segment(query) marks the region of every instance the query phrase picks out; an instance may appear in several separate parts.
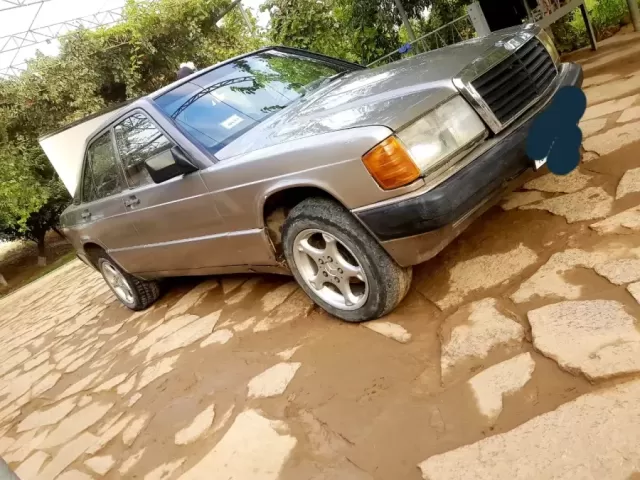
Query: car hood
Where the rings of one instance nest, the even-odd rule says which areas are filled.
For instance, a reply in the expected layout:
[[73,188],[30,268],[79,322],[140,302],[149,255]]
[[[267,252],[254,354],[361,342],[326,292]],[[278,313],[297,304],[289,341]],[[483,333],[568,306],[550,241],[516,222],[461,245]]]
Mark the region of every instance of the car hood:
[[381,67],[358,70],[345,75],[301,98],[263,122],[218,152],[216,156],[222,160],[249,152],[315,135],[351,128],[376,125],[396,130],[409,123],[457,93],[453,80],[464,68],[476,61],[481,61],[493,49],[502,49],[501,43],[521,31],[523,26],[497,32],[493,34],[404,59]]

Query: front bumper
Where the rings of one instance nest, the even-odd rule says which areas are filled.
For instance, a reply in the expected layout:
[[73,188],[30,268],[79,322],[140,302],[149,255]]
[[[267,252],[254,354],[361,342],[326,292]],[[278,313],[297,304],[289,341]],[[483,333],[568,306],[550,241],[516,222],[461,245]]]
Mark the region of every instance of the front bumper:
[[[381,241],[384,248],[400,265],[407,266],[423,262],[436,255],[476,218],[493,205],[504,193],[517,187],[526,181],[525,173],[532,170],[533,163],[526,154],[526,141],[530,127],[536,116],[547,108],[551,101],[551,95],[529,118],[500,135],[492,146],[459,171],[434,188],[418,195],[412,194],[408,197],[380,205],[353,211],[362,223]],[[574,64],[563,64],[559,74],[557,88],[564,86],[582,86],[583,77],[581,66]]]

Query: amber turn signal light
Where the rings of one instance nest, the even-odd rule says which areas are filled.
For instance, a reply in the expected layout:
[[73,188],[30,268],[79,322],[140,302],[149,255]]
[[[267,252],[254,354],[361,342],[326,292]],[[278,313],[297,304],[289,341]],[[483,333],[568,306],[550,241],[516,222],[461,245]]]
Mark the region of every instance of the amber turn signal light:
[[396,137],[389,137],[371,150],[363,156],[363,161],[368,171],[382,188],[386,190],[394,189],[408,184],[416,180],[420,176],[420,172],[418,168],[411,158],[408,152]]

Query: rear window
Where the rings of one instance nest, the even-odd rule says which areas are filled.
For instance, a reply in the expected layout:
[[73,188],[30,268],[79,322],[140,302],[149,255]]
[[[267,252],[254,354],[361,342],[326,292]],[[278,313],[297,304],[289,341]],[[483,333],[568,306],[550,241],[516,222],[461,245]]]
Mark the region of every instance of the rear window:
[[347,68],[305,56],[276,51],[267,51],[238,60],[206,73],[156,99],[157,104],[166,113],[184,130],[197,140],[211,153],[215,153],[273,114],[284,108],[303,94],[317,86],[324,80],[345,70]]
[[110,130],[96,139],[90,146],[87,153],[87,159],[84,171],[82,197],[84,202],[90,202],[110,196],[120,192],[124,189],[120,170],[116,160],[115,151]]

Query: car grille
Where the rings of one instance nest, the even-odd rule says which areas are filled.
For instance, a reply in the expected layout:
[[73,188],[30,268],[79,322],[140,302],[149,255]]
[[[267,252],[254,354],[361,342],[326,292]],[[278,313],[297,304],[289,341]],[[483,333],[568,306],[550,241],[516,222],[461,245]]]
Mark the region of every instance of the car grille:
[[507,123],[527,107],[530,103],[543,94],[555,78],[557,74],[557,69],[551,57],[544,46],[535,37],[517,50],[511,55],[471,82],[471,84],[492,112],[498,121],[503,124]]

